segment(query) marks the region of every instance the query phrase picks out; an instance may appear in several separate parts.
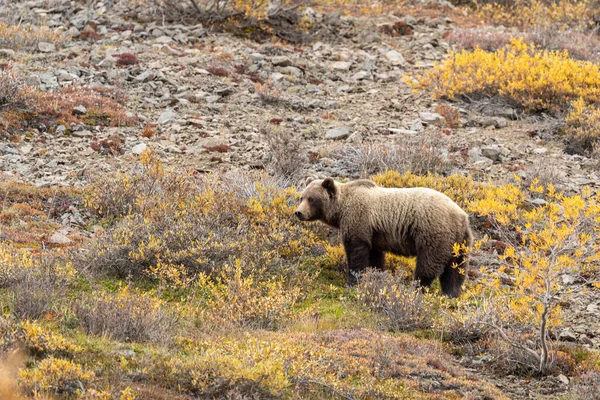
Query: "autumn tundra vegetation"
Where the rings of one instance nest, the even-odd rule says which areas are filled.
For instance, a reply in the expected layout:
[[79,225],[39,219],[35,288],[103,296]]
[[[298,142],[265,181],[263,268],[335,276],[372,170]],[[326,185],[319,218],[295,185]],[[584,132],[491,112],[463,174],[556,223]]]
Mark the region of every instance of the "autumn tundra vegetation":
[[[407,130],[401,146],[351,141],[333,148],[307,149],[308,134],[285,128],[290,118],[269,117],[259,128],[268,157],[262,167],[219,168],[237,143],[207,142],[198,153],[216,166],[210,172],[169,162],[151,145],[131,153],[121,131],[149,141],[168,141],[168,128],[141,115],[143,98],[120,87],[110,89],[92,82],[63,85],[52,90],[33,84],[27,69],[45,49],[102,41],[106,33],[93,22],[77,33],[42,18],[28,25],[0,21],[0,155],[12,146],[85,137],[90,154],[108,165],[122,157],[128,162],[118,170],[82,171],[75,184],[35,185],[6,171],[0,173],[0,399],[328,399],[487,399],[520,398],[596,399],[600,390],[600,342],[591,332],[600,338],[600,197],[593,184],[566,185],[555,180],[549,160],[530,175],[510,163],[502,179],[452,169],[470,154],[460,146],[453,150],[452,138],[471,127],[465,116],[490,102],[513,111],[515,119],[482,131],[489,137],[519,124],[548,126],[557,151],[597,163],[600,128],[599,9],[593,0],[376,1],[318,0],[312,4],[283,0],[155,0],[148,2],[122,0],[127,6],[152,11],[145,17],[126,16],[138,24],[200,24],[218,37],[268,45],[268,54],[308,54],[319,51],[315,42],[359,40],[341,28],[393,14],[398,21],[377,26],[385,40],[414,35],[413,28],[433,19],[452,18],[454,26],[442,34],[449,45],[444,58],[433,63],[408,60],[399,80],[381,79],[381,88],[402,87],[409,102],[433,105],[439,117],[424,131]],[[336,180],[369,179],[383,188],[429,187],[446,195],[468,214],[474,243],[456,243],[452,250],[455,258],[467,254],[470,262],[459,298],[444,296],[438,282],[421,291],[413,283],[415,259],[387,254],[384,270],[366,269],[355,286],[348,287],[344,246],[337,232],[324,225],[299,221],[294,217],[310,166],[326,162],[348,166]],[[261,110],[291,110],[300,115],[314,112],[288,98],[285,86],[232,62],[233,54],[219,53],[217,38],[212,44],[182,43],[219,61],[193,74],[238,88],[246,83]],[[144,56],[119,52],[112,66],[117,72],[140,67]],[[324,80],[347,81],[309,75],[309,64],[297,69],[308,85],[321,86]],[[318,114],[319,121],[342,121],[343,107]],[[203,140],[211,134],[195,115],[191,123]],[[515,129],[525,141],[542,129]],[[96,133],[85,136],[77,126],[94,127]],[[227,107],[210,109],[233,120]],[[586,318],[575,319],[585,298]],[[339,89],[344,96],[363,92]],[[219,91],[219,99],[237,94]],[[573,336],[580,325],[587,334]],[[403,106],[393,103],[385,113]],[[90,4],[75,1],[82,10]]]

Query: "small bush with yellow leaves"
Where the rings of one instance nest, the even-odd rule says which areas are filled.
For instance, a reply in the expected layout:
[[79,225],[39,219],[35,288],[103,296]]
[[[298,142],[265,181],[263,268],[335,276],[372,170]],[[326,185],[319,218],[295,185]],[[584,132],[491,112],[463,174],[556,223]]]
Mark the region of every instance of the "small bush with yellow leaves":
[[84,389],[95,381],[95,374],[91,371],[86,370],[80,365],[71,361],[59,358],[50,357],[41,361],[32,369],[26,369],[19,372],[18,383],[23,391],[31,395],[42,396],[46,395],[75,393],[79,390]]
[[572,103],[572,107],[570,112],[565,119],[564,131],[569,142],[566,149],[567,152],[576,154],[589,155],[595,151],[600,140],[600,109],[593,105],[588,104],[581,98]]
[[[300,312],[293,307],[303,296],[301,282],[292,283],[288,282],[282,277],[267,277],[257,268],[250,268],[250,272],[244,270],[243,260],[235,259],[235,266],[225,266],[215,278],[211,279],[205,275],[200,276],[194,287],[202,297],[202,310],[199,316],[201,326],[225,329],[232,326],[248,329],[280,329],[287,323],[297,319],[308,312],[310,308]],[[307,275],[302,284],[306,285],[311,277]]]
[[509,45],[494,52],[487,52],[480,49],[451,53],[447,59],[422,75],[419,79],[418,87],[432,89],[434,96],[452,99],[460,95],[483,96],[499,96],[509,99],[528,112],[547,111],[557,112],[566,110],[573,101],[581,98],[587,103],[600,102],[600,66],[594,63],[574,60],[569,57],[567,52],[540,50],[533,45],[526,44],[522,39],[513,39]]
[[123,216],[91,246],[90,250],[78,264],[83,268],[89,267],[96,272],[119,276],[143,276],[155,278],[168,275],[193,276],[201,272],[209,273],[240,256],[250,265],[266,267],[265,273],[295,274],[298,264],[307,252],[322,252],[325,236],[291,218],[297,195],[295,188],[282,188],[253,183],[250,188],[237,187],[218,177],[195,179],[191,176],[181,176],[166,170],[154,156],[148,153],[142,157],[143,168],[134,176],[123,175],[95,185],[88,197],[89,208],[96,209],[99,216],[110,215],[113,219]]

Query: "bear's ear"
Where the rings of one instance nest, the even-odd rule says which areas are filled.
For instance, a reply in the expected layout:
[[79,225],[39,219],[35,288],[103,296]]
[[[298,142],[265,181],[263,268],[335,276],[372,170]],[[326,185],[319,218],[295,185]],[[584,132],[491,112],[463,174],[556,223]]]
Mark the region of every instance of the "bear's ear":
[[331,197],[334,197],[336,193],[336,189],[334,180],[330,177],[327,178],[322,181],[322,187],[326,189]]

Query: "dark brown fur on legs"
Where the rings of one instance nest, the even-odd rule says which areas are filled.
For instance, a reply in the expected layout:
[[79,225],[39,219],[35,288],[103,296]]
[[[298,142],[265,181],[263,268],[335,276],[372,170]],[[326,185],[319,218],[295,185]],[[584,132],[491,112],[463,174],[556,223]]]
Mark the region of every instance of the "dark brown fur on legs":
[[446,265],[444,271],[440,277],[440,281],[442,292],[452,298],[459,297],[461,293],[461,287],[466,277],[467,260],[463,255],[452,259],[452,261]]
[[344,247],[346,252],[348,268],[348,286],[354,286],[357,282],[359,277],[369,265],[370,247],[367,242],[356,238],[344,238],[343,241]]
[[372,248],[369,255],[369,266],[377,269],[382,270],[384,269],[385,255],[385,253],[381,250],[377,248]]

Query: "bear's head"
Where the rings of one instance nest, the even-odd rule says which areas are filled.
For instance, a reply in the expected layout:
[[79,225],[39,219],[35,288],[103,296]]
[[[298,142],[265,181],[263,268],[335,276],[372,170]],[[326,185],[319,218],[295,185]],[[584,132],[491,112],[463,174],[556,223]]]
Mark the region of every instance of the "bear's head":
[[335,182],[332,178],[328,178],[321,180],[315,180],[309,183],[301,196],[299,205],[294,214],[302,221],[312,221],[319,220],[327,222],[329,211],[333,210],[338,189]]

